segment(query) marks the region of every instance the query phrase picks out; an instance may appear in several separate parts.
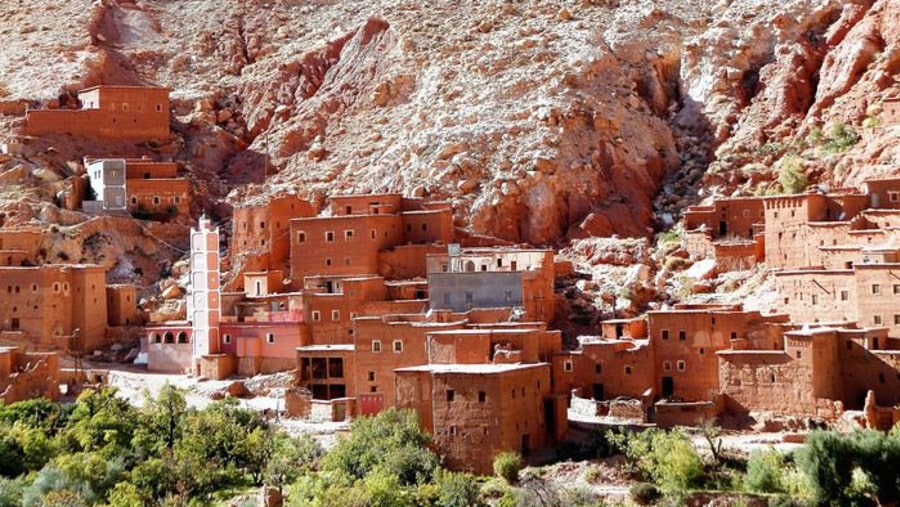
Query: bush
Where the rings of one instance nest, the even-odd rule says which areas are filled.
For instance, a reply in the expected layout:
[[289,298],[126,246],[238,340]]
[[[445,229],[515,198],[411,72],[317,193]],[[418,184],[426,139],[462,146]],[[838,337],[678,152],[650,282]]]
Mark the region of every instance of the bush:
[[388,409],[375,416],[359,418],[353,421],[349,437],[341,439],[322,461],[322,470],[341,473],[353,479],[363,479],[372,471],[378,469],[398,477],[402,485],[407,486],[431,481],[433,472],[439,467],[438,457],[426,447],[430,440],[428,435],[421,431],[415,414],[407,410]]
[[467,507],[479,505],[478,497],[480,489],[478,484],[471,475],[461,473],[445,472],[440,472],[435,475],[435,479],[438,489],[438,497],[435,505],[439,507]]
[[637,483],[630,487],[629,492],[632,500],[639,505],[651,505],[662,497],[662,493],[655,485],[648,483]]
[[856,131],[847,127],[842,122],[836,122],[829,128],[828,135],[828,139],[824,147],[826,151],[833,153],[839,153],[845,151],[858,142],[859,136]]
[[778,168],[778,181],[785,193],[792,194],[799,193],[806,189],[809,183],[808,178],[803,169],[802,164],[802,159],[796,155],[788,155],[779,161]]
[[698,484],[703,475],[704,469],[702,460],[688,437],[682,432],[678,430],[667,432],[657,429],[652,429],[632,434],[618,434],[608,433],[608,438],[622,449],[632,465],[646,477],[658,485],[666,492],[682,492]]
[[772,449],[767,451],[755,452],[750,456],[747,465],[747,486],[752,491],[767,493],[773,493],[784,492],[783,470],[785,466],[784,456],[777,451]]
[[523,467],[523,462],[521,456],[516,452],[503,452],[496,456],[493,463],[493,468],[496,475],[511,484],[517,483],[519,473]]

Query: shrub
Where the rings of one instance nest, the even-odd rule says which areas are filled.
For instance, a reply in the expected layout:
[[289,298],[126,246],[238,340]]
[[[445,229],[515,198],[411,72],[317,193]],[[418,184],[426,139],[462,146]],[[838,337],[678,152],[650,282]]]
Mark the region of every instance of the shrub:
[[523,462],[521,456],[515,452],[503,452],[496,456],[493,463],[493,468],[496,475],[511,484],[517,482],[519,473],[523,467]]
[[441,507],[467,507],[479,505],[478,499],[480,489],[478,484],[472,476],[467,474],[448,472],[440,472],[435,474],[435,481],[439,489],[436,506]]
[[667,432],[655,428],[638,433],[632,434],[607,434],[608,438],[622,449],[632,465],[647,478],[652,480],[666,492],[681,492],[697,484],[703,475],[703,463],[689,438],[679,430]]
[[808,178],[803,169],[802,164],[802,159],[796,155],[789,155],[780,160],[778,167],[778,181],[785,193],[794,194],[802,192],[809,184]]
[[781,453],[772,449],[767,451],[754,452],[750,457],[747,464],[747,485],[750,490],[765,493],[771,493],[784,492],[783,471],[785,465],[784,458]]
[[824,147],[826,151],[833,153],[839,153],[845,151],[858,142],[859,136],[854,130],[847,127],[842,122],[836,122],[829,127],[828,135],[828,139]]
[[630,487],[629,491],[631,499],[636,503],[640,505],[651,505],[662,497],[662,493],[655,485],[648,483],[637,483]]

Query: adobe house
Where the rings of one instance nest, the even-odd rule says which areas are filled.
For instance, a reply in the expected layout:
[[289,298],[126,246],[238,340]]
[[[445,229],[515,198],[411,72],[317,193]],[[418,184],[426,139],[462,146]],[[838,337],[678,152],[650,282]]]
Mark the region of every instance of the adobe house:
[[900,96],[894,95],[895,96],[886,97],[882,102],[882,125],[885,127],[891,127],[900,124]]
[[339,196],[331,198],[330,208],[333,215],[290,219],[290,275],[295,288],[308,276],[354,276],[383,274],[392,278],[425,276],[424,254],[436,250],[435,245],[447,245],[453,238],[452,210],[447,203],[424,203],[419,200],[405,198],[398,194]]
[[100,85],[82,90],[78,92],[79,109],[59,109],[27,110],[24,131],[27,136],[38,136],[51,134],[66,134],[90,137],[98,137],[115,140],[164,139],[169,138],[169,92],[167,88],[152,87]]
[[289,269],[290,247],[290,220],[294,218],[316,216],[317,211],[313,205],[295,195],[288,194],[275,197],[263,204],[252,204],[244,203],[234,208],[232,219],[232,235],[230,248],[229,261],[233,268],[234,278],[229,286],[233,290],[243,289],[241,272],[280,271]]
[[9,266],[20,266],[24,263],[36,263],[40,252],[40,246],[45,234],[41,228],[35,227],[2,227],[0,230],[0,265]]
[[784,309],[795,322],[803,323],[832,322],[858,322],[865,326],[886,327],[891,337],[900,337],[900,281],[898,277],[900,262],[900,249],[892,248],[862,250],[868,262],[856,263],[849,269],[830,269],[812,268],[775,272],[776,289]]
[[107,314],[106,273],[103,267],[95,265],[65,264],[50,264],[36,267],[6,266],[0,267],[0,334],[20,337],[17,341],[27,340],[31,344],[48,348],[63,348],[67,345],[62,341],[72,336],[78,329],[85,351],[91,351],[106,345]]
[[719,351],[720,381],[728,412],[745,413],[752,411],[769,411],[783,414],[816,416],[836,420],[845,409],[863,410],[867,391],[872,390],[879,406],[889,407],[900,403],[900,350],[887,348],[891,346],[884,328],[857,328],[848,323],[839,327],[829,326],[806,328],[785,332],[783,349],[761,348],[735,349]]
[[553,251],[546,249],[478,248],[462,249],[457,245],[450,245],[445,253],[427,255],[427,265],[429,288],[429,300],[431,308],[463,311],[474,308],[519,307],[524,308],[525,320],[549,322],[553,320],[555,312],[555,300],[553,294],[554,272]]
[[482,474],[491,474],[494,456],[505,451],[517,451],[525,456],[548,445],[557,434],[558,425],[565,427],[566,421],[560,415],[558,399],[551,397],[550,365],[546,363],[514,364],[429,364],[395,370],[397,406],[413,409],[417,413],[422,429],[433,435],[433,444],[448,468]]
[[20,347],[0,347],[0,398],[4,403],[9,404],[28,399],[41,397],[53,400],[59,399],[60,371],[57,352],[23,352]]
[[107,325],[110,327],[133,326],[138,326],[143,324],[143,320],[138,310],[136,288],[134,285],[126,284],[112,284],[106,286],[107,304]]
[[87,200],[82,203],[84,211],[96,213],[103,211],[118,212],[128,212],[140,218],[157,218],[168,219],[189,214],[190,196],[190,183],[186,178],[177,178],[177,164],[170,162],[155,162],[145,158],[137,159],[120,159],[101,158],[84,160],[95,200]]

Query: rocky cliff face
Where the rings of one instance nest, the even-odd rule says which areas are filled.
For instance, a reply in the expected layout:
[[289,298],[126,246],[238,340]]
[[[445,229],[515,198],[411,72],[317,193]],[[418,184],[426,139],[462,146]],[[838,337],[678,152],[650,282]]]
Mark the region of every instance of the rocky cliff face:
[[[260,201],[277,192],[297,192],[321,202],[325,195],[340,192],[396,191],[454,202],[458,227],[518,243],[551,244],[593,236],[643,236],[675,220],[680,209],[706,195],[777,191],[779,171],[791,170],[834,186],[854,184],[873,174],[897,172],[897,149],[891,131],[878,127],[881,99],[897,91],[900,2],[896,0],[721,1],[716,2],[596,0],[562,2],[514,1],[355,2],[278,0],[182,0],[98,0],[92,3],[25,0],[0,4],[0,26],[9,42],[0,56],[0,102],[13,114],[24,101],[71,100],[71,91],[94,84],[159,84],[172,87],[175,139],[164,146],[116,146],[117,155],[149,152],[182,162],[194,180],[201,208],[228,214],[216,201]],[[23,154],[7,158],[2,170],[51,171],[62,182],[78,174],[73,165],[86,149],[103,150],[103,146],[64,138],[27,141]],[[12,140],[20,122],[15,115],[0,117],[0,137]],[[46,207],[61,183],[36,192],[28,207]]]

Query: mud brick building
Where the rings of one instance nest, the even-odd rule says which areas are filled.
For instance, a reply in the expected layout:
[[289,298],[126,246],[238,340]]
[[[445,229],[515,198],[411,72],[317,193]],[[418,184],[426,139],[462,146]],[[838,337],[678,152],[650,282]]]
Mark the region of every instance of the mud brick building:
[[231,289],[242,289],[242,272],[279,271],[288,272],[290,268],[289,262],[291,249],[290,220],[296,218],[317,216],[317,211],[312,204],[296,196],[287,194],[276,197],[265,203],[240,205],[234,208],[232,219],[232,235],[228,262],[232,267],[236,276],[230,285]]
[[44,238],[44,233],[42,229],[35,227],[21,227],[13,228],[5,227],[0,229],[0,266],[13,266],[32,265],[37,262],[40,251],[41,244]]
[[553,375],[556,392],[562,394],[575,391],[590,395],[596,402],[621,397],[642,399],[648,406],[654,402],[658,417],[657,422],[663,425],[692,422],[706,414],[707,408],[717,414],[720,404],[719,360],[717,352],[750,342],[761,347],[778,347],[787,317],[783,315],[763,315],[755,311],[746,311],[739,305],[678,305],[672,310],[648,312],[645,318],[612,321],[601,324],[602,336],[580,337],[580,350],[557,353],[553,359]]
[[710,206],[690,206],[684,213],[684,229],[683,242],[688,253],[695,258],[716,258],[716,268],[720,271],[751,268],[756,262],[762,261],[764,256],[762,236],[764,218],[763,197],[735,197],[715,200]]
[[290,253],[290,275],[294,289],[298,288],[306,276],[352,276],[380,274],[390,279],[425,277],[425,254],[443,250],[453,239],[452,211],[447,203],[425,203],[417,199],[408,199],[398,194],[377,194],[360,196],[337,196],[330,200],[330,215],[307,218],[295,218],[290,221],[291,248]]
[[188,180],[177,176],[177,164],[170,162],[155,162],[148,159],[122,159],[100,158],[85,160],[85,165],[90,181],[92,191],[96,200],[84,201],[83,207],[86,212],[117,211],[130,213],[140,218],[169,219],[190,214],[190,184]]
[[143,87],[100,85],[77,92],[80,109],[51,109],[26,111],[25,135],[38,136],[51,134],[68,134],[89,137],[99,137],[113,140],[164,139],[169,138],[169,104],[168,89],[157,87]]
[[16,343],[29,344],[46,348],[65,348],[64,338],[71,336],[78,328],[85,350],[92,350],[106,345],[107,313],[107,290],[104,267],[94,265],[68,265],[51,264],[35,267],[0,267],[0,334]]
[[862,410],[867,392],[874,391],[877,405],[886,408],[879,410],[879,427],[889,428],[900,419],[900,411],[888,408],[900,404],[900,351],[895,340],[890,340],[884,328],[856,328],[851,325],[805,328],[784,332],[783,348],[736,348],[717,352],[720,359],[720,382],[727,410],[734,413],[745,413],[751,411],[771,411],[785,414],[819,416],[833,421],[846,409]]
[[57,354],[53,352],[24,352],[18,347],[0,347],[0,400],[8,404],[32,398],[42,397],[54,400],[59,397],[60,371]]

